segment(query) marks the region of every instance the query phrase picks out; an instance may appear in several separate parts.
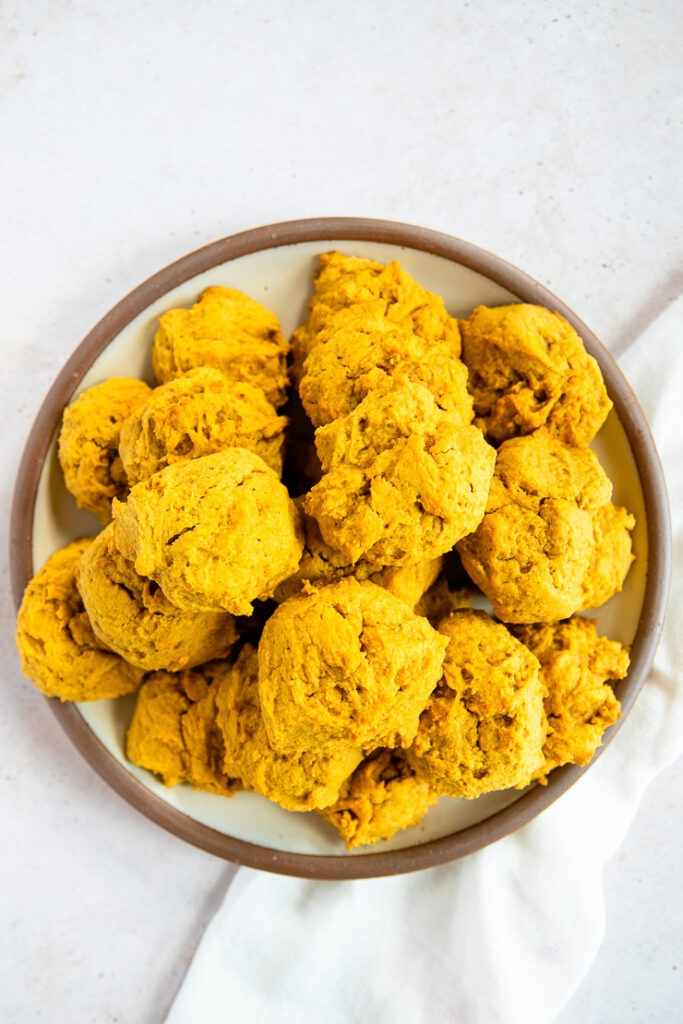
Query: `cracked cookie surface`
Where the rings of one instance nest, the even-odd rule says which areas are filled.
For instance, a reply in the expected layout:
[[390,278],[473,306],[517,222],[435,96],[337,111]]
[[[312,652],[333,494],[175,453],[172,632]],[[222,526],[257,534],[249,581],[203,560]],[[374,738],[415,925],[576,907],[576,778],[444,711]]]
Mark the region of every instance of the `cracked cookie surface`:
[[217,684],[218,723],[222,733],[225,749],[224,766],[227,773],[241,779],[246,789],[255,791],[290,811],[307,811],[326,806],[335,801],[342,785],[361,760],[362,750],[350,746],[330,753],[307,746],[290,752],[276,751],[270,743],[261,711],[258,684],[258,656],[256,648],[247,643],[233,665],[226,662],[215,662],[204,669]]
[[93,630],[102,643],[130,663],[147,671],[164,670],[174,672],[209,660],[226,656],[237,637],[234,619],[228,613],[182,611],[169,601],[155,582],[139,575],[131,562],[118,551],[113,538],[114,525],[110,524],[81,555],[78,573],[78,587]]
[[289,346],[281,331],[276,316],[259,303],[234,289],[214,285],[205,290],[191,309],[181,308],[170,310],[161,316],[154,341],[152,356],[154,371],[158,381],[162,384],[200,366],[208,366],[220,370],[229,380],[248,383],[261,389],[276,408],[286,402],[287,376],[286,362]]
[[255,452],[280,476],[282,469],[282,449],[288,418],[279,416],[262,391],[248,383],[230,381],[219,371],[210,367],[199,367],[155,389],[142,407],[130,416],[122,425],[119,448],[122,463],[130,487],[172,464],[178,464],[231,447],[240,447]]
[[72,701],[86,701],[117,697],[135,691],[143,680],[143,672],[103,646],[93,631],[76,584],[76,579],[81,555],[91,545],[92,537],[73,541],[53,554],[27,586],[18,615],[16,637],[24,674],[47,696]]
[[457,320],[449,316],[442,298],[425,290],[395,261],[386,265],[370,260],[332,252],[320,255],[320,267],[314,278],[315,293],[309,304],[309,319],[292,335],[293,371],[294,379],[299,381],[305,359],[315,346],[327,336],[327,331],[343,324],[379,315],[406,328],[427,342],[445,343],[456,355],[460,354],[460,334]]
[[[413,610],[424,593],[435,581],[441,569],[443,559],[439,556],[404,566],[380,567],[361,560],[352,565],[340,552],[326,544],[321,535],[316,520],[302,512],[305,544],[301,560],[296,573],[281,584],[275,592],[274,596],[278,603],[303,590],[305,583],[326,584],[351,576],[361,581],[368,580],[386,589]],[[300,508],[302,499],[295,499],[295,504]]]
[[85,391],[65,410],[58,442],[58,455],[67,488],[75,497],[78,507],[93,512],[105,526],[110,521],[113,498],[124,499],[128,491],[128,483],[118,451],[121,427],[126,419],[146,402],[152,391],[143,381],[127,377],[110,379]]
[[537,658],[501,624],[493,621],[485,612],[466,609],[454,612],[439,624],[439,629],[449,640],[443,667],[443,678],[421,717],[418,733],[408,752],[410,762],[427,780],[437,793],[473,798],[488,792],[526,785],[543,762],[542,748],[546,729],[543,706],[543,695]]
[[584,606],[586,580],[596,555],[595,523],[597,511],[609,503],[612,486],[591,449],[568,445],[538,432],[505,442],[500,447],[486,505],[486,514],[477,529],[458,544],[458,551],[467,572],[489,599],[497,617],[506,622],[548,622],[566,618]]
[[360,764],[342,787],[337,802],[319,812],[337,831],[344,840],[348,850],[394,837],[397,831],[417,825],[437,797],[427,781],[410,766],[404,750],[377,750]]
[[631,531],[635,528],[635,517],[624,508],[609,503],[597,510],[594,519],[594,549],[593,556],[584,580],[584,598],[581,609],[599,607],[621,590],[634,558],[632,551]]
[[308,745],[331,750],[350,745],[371,749],[378,746],[390,747],[409,744],[417,728],[419,716],[440,676],[447,639],[431,628],[426,619],[415,616],[402,602],[377,585],[349,578],[287,599],[266,622],[259,645],[259,689],[262,711],[271,744],[278,750],[302,749]]
[[179,608],[200,611],[227,611],[237,615],[251,615],[253,599],[269,597],[280,583],[297,569],[303,546],[298,512],[277,475],[256,454],[236,447],[180,465],[169,467],[134,486],[126,504],[116,503],[114,509],[116,547],[134,564],[135,571],[158,582],[168,599]]
[[222,736],[217,724],[216,689],[197,671],[188,670],[182,673],[157,672],[148,676],[140,689],[133,717],[126,736],[126,754],[130,761],[158,775],[167,787],[186,782],[198,789],[230,797],[243,786],[239,780],[226,775],[223,767],[224,751]]
[[389,394],[369,394],[351,414],[316,431],[316,446],[325,474],[304,499],[303,509],[317,520],[323,539],[351,562],[361,559],[383,566],[404,565],[441,555],[477,526],[483,516],[496,454],[476,427],[459,425],[447,414],[438,409],[431,394],[420,384],[401,385]]
[[304,407],[315,427],[329,423],[353,411],[369,393],[384,393],[406,383],[419,383],[426,387],[434,398],[437,407],[449,413],[462,425],[471,424],[473,417],[472,401],[467,388],[467,369],[458,357],[459,347],[452,338],[439,343],[426,340],[389,320],[384,314],[347,325],[341,325],[326,332],[326,339],[315,346],[305,361],[299,391]]
[[568,763],[587,764],[600,744],[604,731],[620,717],[620,703],[608,681],[625,678],[630,658],[622,644],[598,635],[595,621],[576,615],[566,622],[512,627],[513,634],[539,659],[541,680],[544,688],[544,705],[548,731],[543,746],[544,763],[534,776],[544,782],[547,774],[555,768]]
[[469,388],[473,397],[477,423],[492,443],[499,443],[515,436],[528,434],[542,427],[552,436],[574,445],[588,446],[603,424],[612,406],[606,392],[598,364],[586,351],[580,337],[563,317],[541,306],[520,303],[491,308],[482,306],[476,308],[469,318],[460,323],[464,361],[469,369]]

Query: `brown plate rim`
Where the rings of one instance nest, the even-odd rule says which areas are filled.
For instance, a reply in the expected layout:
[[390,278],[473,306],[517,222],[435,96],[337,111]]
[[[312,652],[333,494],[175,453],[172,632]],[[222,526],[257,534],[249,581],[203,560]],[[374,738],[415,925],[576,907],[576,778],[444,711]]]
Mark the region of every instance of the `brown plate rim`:
[[137,810],[181,839],[231,862],[267,871],[315,879],[353,879],[406,873],[459,859],[519,829],[556,800],[585,773],[612,740],[630,710],[649,670],[661,633],[668,596],[672,558],[670,514],[665,481],[655,444],[640,405],[613,357],[569,307],[535,279],[503,259],[466,241],[434,230],[392,221],[347,217],[287,221],[249,230],[215,241],[179,259],[143,282],[108,312],[78,346],[57,377],[40,408],[28,438],[18,472],[13,499],[10,528],[10,567],[14,602],[18,609],[25,586],[33,575],[32,552],[34,504],[43,463],[63,409],[92,363],[132,319],[171,289],[213,267],[254,252],[304,242],[342,240],[381,242],[432,253],[485,275],[523,300],[555,309],[573,325],[600,366],[619,417],[627,435],[638,468],[648,520],[648,570],[643,609],[633,645],[629,674],[615,687],[622,706],[622,718],[605,733],[603,744],[587,767],[567,766],[554,772],[546,787],[535,786],[511,805],[479,823],[440,839],[391,852],[331,856],[291,853],[236,839],[202,824],[157,797],[119,763],[87,725],[75,705],[45,698],[75,747],[104,780]]

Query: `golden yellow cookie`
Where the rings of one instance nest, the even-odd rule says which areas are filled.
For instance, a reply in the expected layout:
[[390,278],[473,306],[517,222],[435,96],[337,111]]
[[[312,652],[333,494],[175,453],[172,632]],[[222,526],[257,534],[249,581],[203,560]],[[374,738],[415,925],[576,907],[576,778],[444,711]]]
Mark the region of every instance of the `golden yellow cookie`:
[[596,554],[594,523],[597,511],[609,502],[612,486],[591,449],[568,445],[541,432],[506,441],[499,449],[483,521],[474,532],[457,545],[465,570],[491,601],[496,616],[506,622],[548,622],[567,617],[583,607],[585,602],[584,582]]
[[272,747],[284,751],[314,748],[328,751],[350,746],[374,747],[407,745],[416,732],[419,716],[441,674],[441,666],[447,640],[385,590],[371,583],[350,578],[291,597],[280,605],[265,625],[259,646],[259,691],[263,716]]
[[223,768],[224,750],[221,732],[216,721],[216,686],[209,686],[203,676],[195,671],[188,670],[182,673],[157,672],[148,676],[140,689],[134,714],[126,738],[126,755],[133,763],[157,774],[168,787],[187,782],[195,788],[230,797],[243,787],[239,780],[226,775]]
[[132,664],[147,671],[164,670],[174,672],[213,659],[227,656],[237,637],[234,619],[228,613],[181,611],[166,598],[156,582],[138,575],[132,563],[119,552],[114,543],[112,523],[96,537],[81,557],[77,581],[79,590],[93,630],[100,642]]
[[594,518],[594,553],[584,581],[584,598],[581,609],[599,607],[615,594],[620,592],[633,560],[632,547],[630,532],[635,527],[635,517],[624,508],[608,503],[597,511]]
[[379,749],[363,761],[343,786],[336,803],[318,812],[334,826],[344,841],[348,850],[394,837],[397,831],[417,825],[430,806],[436,803],[436,795],[425,780],[412,769],[404,752],[400,749],[390,750]]
[[154,579],[171,602],[184,610],[207,611],[228,611],[234,614],[251,615],[253,599],[269,597],[278,585],[297,569],[303,546],[298,514],[278,476],[256,454],[237,447],[205,456],[184,464],[171,466],[134,486],[126,503],[114,503],[115,543],[139,574]]
[[620,704],[607,680],[625,678],[629,663],[628,653],[621,643],[598,636],[595,621],[576,616],[566,622],[513,627],[514,634],[539,659],[541,679],[544,689],[548,731],[543,747],[544,763],[534,776],[544,783],[548,772],[566,763],[587,764],[600,744],[604,731],[620,717]]
[[476,528],[483,516],[496,454],[476,427],[460,425],[437,407],[431,394],[420,384],[401,385],[389,394],[369,394],[351,414],[316,431],[316,444],[325,474],[304,499],[303,509],[317,520],[323,539],[353,564],[362,558],[379,566],[404,565],[436,557],[451,549],[458,540]]
[[272,404],[278,407],[286,401],[287,375],[286,361],[289,347],[275,315],[253,299],[234,289],[216,286],[205,290],[196,304],[190,309],[183,308],[171,310],[161,316],[152,353],[154,371],[159,382],[164,383],[202,365],[217,368],[231,381],[245,382],[261,389]]
[[540,306],[527,304],[511,304],[493,308],[479,306],[467,320],[461,321],[463,359],[469,370],[469,387],[474,399],[476,421],[493,444],[545,427],[552,436],[574,445],[587,446],[603,424],[612,406],[606,392],[598,364],[585,350],[583,343],[572,327],[563,317]]
[[434,294],[426,291],[403,270],[397,260],[386,266],[371,260],[347,256],[337,252],[320,255],[320,268],[314,279],[315,293],[309,305],[309,317],[305,324],[294,332],[292,339],[294,379],[299,380],[304,361],[309,353],[322,338],[332,318],[339,313],[343,322],[347,310],[353,319],[381,314],[429,342],[446,342],[456,355],[460,355],[460,338],[457,320],[449,316],[442,299]]
[[[315,520],[303,513],[302,517],[305,540],[305,546],[297,572],[279,585],[273,596],[279,603],[302,591],[305,581],[316,584],[330,583],[351,575],[360,580],[368,580],[383,587],[413,609],[424,593],[435,581],[441,569],[443,560],[440,556],[405,566],[395,566],[384,568],[362,561],[351,565],[343,555],[325,543]],[[294,499],[297,507],[301,507],[301,499]]]
[[306,411],[316,427],[329,423],[353,411],[366,396],[373,392],[387,392],[404,383],[420,383],[431,392],[438,407],[452,415],[454,420],[463,425],[471,423],[473,416],[472,401],[467,389],[467,370],[459,358],[459,339],[453,336],[442,342],[427,341],[382,314],[350,325],[341,325],[312,349],[305,362],[299,392]]
[[121,429],[119,452],[130,487],[172,464],[181,463],[231,447],[240,447],[255,452],[280,476],[282,468],[282,449],[287,418],[279,416],[262,391],[247,383],[230,381],[218,370],[208,367],[199,367],[155,389],[144,405],[126,420]]
[[459,588],[453,588],[442,574],[424,593],[420,599],[414,606],[415,614],[426,617],[434,628],[438,628],[439,623],[454,611],[471,607],[477,592],[472,588],[463,587]]
[[124,420],[144,404],[152,391],[146,383],[133,378],[112,378],[85,391],[65,410],[58,445],[58,453],[67,488],[75,496],[78,507],[93,512],[105,526],[111,519],[112,498],[123,499],[128,492],[128,484],[118,452],[120,431]]
[[439,628],[449,639],[444,665],[443,682],[431,698],[421,718],[418,733],[408,753],[411,765],[424,776],[437,793],[473,798],[488,792],[526,785],[543,762],[542,750],[545,734],[545,722],[538,660],[500,624],[481,611],[461,610],[453,613],[440,623]]
[[92,538],[83,538],[72,542],[52,555],[26,588],[18,616],[16,637],[24,674],[47,696],[72,701],[85,701],[117,697],[135,690],[141,683],[143,672],[103,647],[93,632],[76,585],[76,577],[81,556],[91,543]]
[[255,791],[290,811],[305,811],[327,806],[336,800],[341,786],[361,760],[362,750],[350,746],[329,754],[310,748],[283,753],[275,751],[270,744],[261,712],[258,688],[258,659],[256,647],[246,644],[233,666],[226,661],[213,663],[205,667],[205,674],[214,680],[217,690],[218,723],[222,733],[225,748],[224,767],[227,774],[240,778],[247,789]]

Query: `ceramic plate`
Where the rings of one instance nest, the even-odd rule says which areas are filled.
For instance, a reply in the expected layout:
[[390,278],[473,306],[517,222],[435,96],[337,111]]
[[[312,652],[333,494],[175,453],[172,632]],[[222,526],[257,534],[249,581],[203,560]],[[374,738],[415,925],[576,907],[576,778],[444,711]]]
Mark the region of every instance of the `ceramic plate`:
[[[465,317],[479,304],[494,305],[517,300],[540,303],[563,314],[575,327],[599,362],[615,407],[593,446],[614,486],[614,503],[627,506],[638,519],[633,536],[635,561],[622,592],[594,613],[600,632],[633,647],[630,675],[616,687],[625,715],[645,678],[659,635],[665,605],[670,557],[666,496],[656,452],[641,410],[613,360],[592,334],[564,304],[535,281],[498,258],[459,240],[423,229],[380,221],[338,219],[292,222],[248,232],[211,244],[170,266],[140,286],[107,315],[78,348],[47,396],[28,442],[17,484],[12,525],[12,572],[17,603],[29,578],[55,550],[75,537],[97,533],[101,524],[90,514],[79,511],[64,485],[56,454],[56,432],[63,407],[80,392],[113,376],[139,376],[152,384],[151,347],[159,316],[171,308],[191,305],[208,285],[224,285],[244,291],[276,313],[287,336],[304,320],[319,254],[333,249],[387,263],[395,258],[424,287],[442,296],[451,315]],[[81,753],[116,790],[149,817],[185,839],[220,856],[256,867],[303,876],[336,878],[373,876],[415,870],[462,856],[514,830],[544,809],[576,780],[583,771],[572,766],[553,772],[548,786],[493,794],[472,801],[442,797],[418,826],[369,848],[347,853],[333,829],[317,815],[287,812],[255,794],[241,793],[229,800],[180,785],[170,789],[124,758],[124,736],[136,701],[134,697],[76,705],[49,701],[57,717]],[[605,734],[605,746],[618,730],[619,722]]]

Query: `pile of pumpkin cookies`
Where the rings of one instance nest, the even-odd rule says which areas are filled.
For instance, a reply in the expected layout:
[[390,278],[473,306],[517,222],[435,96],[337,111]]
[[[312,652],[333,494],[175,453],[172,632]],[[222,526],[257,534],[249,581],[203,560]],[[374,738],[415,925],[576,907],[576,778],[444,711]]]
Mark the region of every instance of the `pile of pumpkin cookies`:
[[[625,677],[629,656],[621,644],[598,635],[594,622],[576,613],[602,604],[620,590],[631,563],[632,514],[610,503],[612,486],[589,445],[611,409],[598,366],[566,320],[545,308],[522,304],[478,308],[463,322],[449,316],[442,300],[419,286],[396,262],[386,266],[335,252],[321,256],[307,321],[287,343],[273,314],[244,294],[221,286],[207,289],[191,309],[174,309],[161,316],[152,351],[156,388],[131,378],[113,378],[82,393],[64,412],[58,457],[76,503],[98,515],[105,529],[55,552],[27,587],[19,615],[17,637],[25,674],[47,695],[82,702],[137,692],[137,704],[127,736],[127,757],[171,785],[182,782],[226,796],[242,789],[258,793],[292,811],[316,810],[335,826],[349,848],[374,842],[416,824],[440,794],[466,798],[540,781],[561,764],[588,762],[620,708],[609,681]],[[475,586],[489,599],[494,616],[472,608]]]

